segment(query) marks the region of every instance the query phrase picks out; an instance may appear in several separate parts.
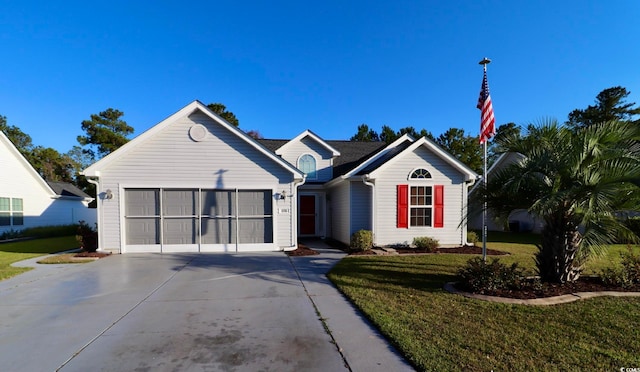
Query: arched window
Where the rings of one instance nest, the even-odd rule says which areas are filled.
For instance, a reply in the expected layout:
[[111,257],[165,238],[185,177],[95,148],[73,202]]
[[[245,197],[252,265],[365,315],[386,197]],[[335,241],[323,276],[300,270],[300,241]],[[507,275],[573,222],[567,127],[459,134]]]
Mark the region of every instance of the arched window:
[[316,161],[313,156],[309,154],[305,154],[300,157],[298,161],[298,168],[307,175],[307,179],[316,179]]
[[410,174],[409,179],[431,179],[432,177],[429,171],[425,169],[421,168],[419,168],[415,170]]

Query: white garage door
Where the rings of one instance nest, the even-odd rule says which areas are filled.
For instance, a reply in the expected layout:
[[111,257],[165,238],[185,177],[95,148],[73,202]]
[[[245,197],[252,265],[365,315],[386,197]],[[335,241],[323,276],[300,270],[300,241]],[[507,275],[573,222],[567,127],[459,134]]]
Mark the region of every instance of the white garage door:
[[145,189],[131,188],[125,190],[125,252],[198,252],[213,251],[224,252],[274,250],[275,246],[273,239],[274,234],[272,190],[237,190],[195,189]]

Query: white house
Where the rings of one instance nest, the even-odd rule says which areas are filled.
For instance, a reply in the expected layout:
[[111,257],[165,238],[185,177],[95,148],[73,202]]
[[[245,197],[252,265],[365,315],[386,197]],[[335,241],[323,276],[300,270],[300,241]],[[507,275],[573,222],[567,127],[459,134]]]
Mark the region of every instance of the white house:
[[112,252],[179,252],[289,250],[297,248],[297,238],[304,236],[329,237],[348,243],[352,233],[361,229],[372,230],[377,245],[410,244],[415,236],[431,236],[445,246],[466,244],[466,227],[461,221],[466,208],[468,188],[478,175],[426,138],[414,139],[406,135],[389,145],[379,142],[326,141],[307,129],[292,140],[255,140],[222,119],[198,101],[194,101],[114,152],[84,170],[83,174],[98,185],[98,201],[99,247]]
[[[502,221],[496,218],[492,210],[487,210],[485,222],[488,231],[500,231],[529,232],[540,233],[544,223],[524,209],[515,209],[509,215],[506,221]],[[492,165],[487,172],[487,179],[491,179],[492,175],[498,174],[503,169],[511,164],[522,161],[526,157],[518,153],[511,152],[501,154]],[[483,226],[482,215],[482,204],[471,202],[469,210],[468,225],[470,229],[482,230]],[[469,197],[473,200],[476,193],[480,192],[482,185],[482,181],[480,181],[470,189]]]
[[87,207],[88,203],[93,199],[74,186],[64,183],[47,183],[36,171],[5,135],[0,131],[0,185],[0,233],[13,230],[21,230],[25,228],[40,226],[63,225],[77,223],[80,219],[91,223],[95,222],[95,212]]

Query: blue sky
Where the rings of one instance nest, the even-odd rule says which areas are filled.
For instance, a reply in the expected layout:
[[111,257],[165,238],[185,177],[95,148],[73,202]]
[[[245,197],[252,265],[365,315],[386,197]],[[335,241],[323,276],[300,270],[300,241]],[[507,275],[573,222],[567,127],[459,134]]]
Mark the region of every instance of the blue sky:
[[139,134],[197,98],[204,103],[221,102],[239,118],[241,128],[258,130],[265,138],[291,138],[308,128],[326,139],[348,139],[362,122],[379,131],[381,126],[425,128],[437,136],[453,126],[474,135],[479,133],[479,110],[475,109],[482,78],[482,67],[477,63],[485,56],[493,60],[487,70],[497,124],[512,122],[526,124],[549,116],[564,121],[571,110],[593,104],[597,92],[619,84],[632,92],[629,101],[640,103],[640,25],[640,2],[635,0],[499,1],[170,1],[153,1],[63,2],[26,0],[0,3],[0,114],[32,137],[35,144],[67,152],[81,133],[80,122],[111,106],[124,112],[124,118]]

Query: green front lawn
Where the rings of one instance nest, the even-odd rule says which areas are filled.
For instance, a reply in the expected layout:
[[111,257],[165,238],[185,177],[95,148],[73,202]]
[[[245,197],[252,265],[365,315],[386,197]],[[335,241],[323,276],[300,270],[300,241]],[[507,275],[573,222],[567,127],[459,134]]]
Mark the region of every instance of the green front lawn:
[[[623,367],[640,367],[640,325],[640,298],[619,298],[603,297],[547,307],[500,304],[471,299],[448,293],[442,289],[444,283],[455,280],[455,273],[472,255],[437,254],[414,256],[357,256],[345,258],[332,269],[328,276],[379,328],[419,370],[619,370]],[[522,241],[523,235],[517,233],[518,242],[510,243],[508,237],[491,233],[496,241],[487,242],[487,248],[509,251],[512,255],[500,258],[506,262],[518,262],[533,274],[534,265],[532,260],[536,249],[532,242]],[[619,252],[627,248],[621,245],[612,247],[608,256],[595,260],[587,269],[587,273],[599,273],[600,269],[618,260]]]
[[69,236],[41,239],[30,240],[0,244],[0,280],[4,280],[31,269],[32,268],[19,268],[10,266],[12,263],[48,254],[74,249],[78,247],[78,243],[74,236]]

